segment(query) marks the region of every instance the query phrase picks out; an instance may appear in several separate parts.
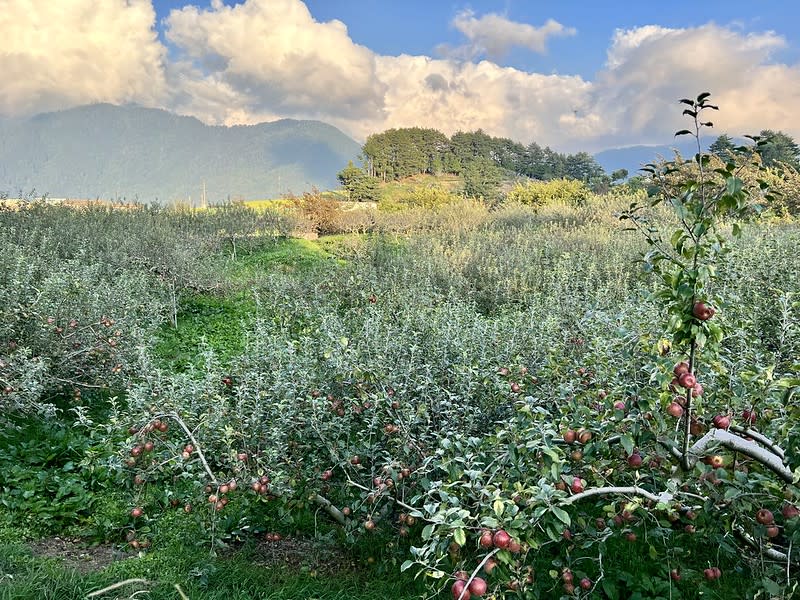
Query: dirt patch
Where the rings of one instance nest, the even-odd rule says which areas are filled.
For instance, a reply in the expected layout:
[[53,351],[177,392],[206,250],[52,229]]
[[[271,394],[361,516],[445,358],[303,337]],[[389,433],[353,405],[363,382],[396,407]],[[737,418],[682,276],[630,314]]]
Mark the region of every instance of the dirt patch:
[[252,553],[252,559],[254,563],[265,567],[287,569],[291,571],[315,572],[321,575],[329,575],[344,571],[352,572],[359,567],[350,555],[333,545],[324,541],[307,538],[286,537],[278,541],[260,540]]
[[78,538],[56,537],[42,539],[29,544],[35,556],[60,559],[66,567],[73,568],[81,573],[87,573],[102,570],[113,562],[135,556],[116,548],[110,544],[105,544],[90,546]]

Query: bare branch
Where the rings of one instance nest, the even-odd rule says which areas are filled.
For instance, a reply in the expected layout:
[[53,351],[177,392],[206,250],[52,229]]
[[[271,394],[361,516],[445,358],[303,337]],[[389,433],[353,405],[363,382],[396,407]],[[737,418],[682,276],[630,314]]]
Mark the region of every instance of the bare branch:
[[607,487],[593,488],[579,493],[564,499],[563,504],[570,505],[592,496],[616,494],[621,495],[634,495],[641,496],[654,502],[662,502],[667,503],[672,501],[674,497],[672,493],[664,491],[659,494],[655,494],[636,486],[622,487],[609,486]]
[[218,486],[219,484],[208,463],[205,458],[200,445],[181,417],[175,413],[165,413],[165,414],[154,416],[151,421],[157,418],[171,418],[177,422],[187,435],[192,443],[197,454],[206,472],[209,476],[212,484]]
[[344,526],[346,523],[346,519],[343,513],[326,498],[318,494],[311,497],[314,502],[322,507],[328,515],[332,517],[338,524]]
[[774,548],[764,548],[759,545],[755,539],[740,527],[735,527],[734,530],[737,535],[750,546],[757,550],[758,550],[768,557],[778,561],[785,562],[788,564],[800,564],[800,557],[796,557],[792,561],[789,555]]
[[793,474],[776,454],[758,445],[753,441],[749,441],[726,430],[720,429],[712,429],[701,438],[689,449],[690,461],[690,468],[694,466],[700,458],[706,455],[708,448],[716,442],[725,447],[749,456],[767,468],[771,470],[782,479],[790,484],[793,480]]
[[458,598],[460,600],[466,595],[469,594],[468,588],[480,570],[488,561],[488,560],[498,552],[499,552],[500,548],[496,548],[489,553],[488,553],[473,571],[468,579],[465,584],[464,588]]
[[735,425],[730,425],[729,430],[734,432],[743,436],[751,437],[771,451],[783,461],[785,458],[785,453],[783,449],[778,446],[768,438],[762,434],[752,429],[740,427]]

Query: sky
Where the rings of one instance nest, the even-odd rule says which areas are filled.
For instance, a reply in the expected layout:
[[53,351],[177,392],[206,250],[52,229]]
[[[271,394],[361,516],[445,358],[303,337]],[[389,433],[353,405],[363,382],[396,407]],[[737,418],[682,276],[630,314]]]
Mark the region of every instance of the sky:
[[800,2],[789,0],[635,2],[624,0],[472,0],[0,0],[0,30],[5,33],[0,49],[0,116],[17,117],[97,102],[134,103],[193,116],[212,125],[241,125],[286,118],[317,119],[333,124],[357,140],[392,127],[432,127],[448,133],[478,130],[526,143],[536,142],[562,151],[595,150],[629,145],[669,143],[675,130],[684,128],[678,99],[709,90],[721,110],[713,115],[714,132],[739,136],[769,128],[800,136],[800,34],[794,25],[800,21]]

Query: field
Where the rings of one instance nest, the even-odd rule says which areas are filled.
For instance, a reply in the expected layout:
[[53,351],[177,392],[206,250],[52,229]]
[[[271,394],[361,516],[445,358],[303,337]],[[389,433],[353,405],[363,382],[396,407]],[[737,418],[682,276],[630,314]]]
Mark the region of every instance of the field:
[[[292,237],[303,217],[263,206],[231,206],[212,211],[29,205],[0,210],[0,419],[0,598],[450,598],[464,570],[475,599],[477,576],[497,598],[791,598],[797,588],[798,502],[800,427],[795,396],[800,352],[800,227],[791,217],[749,213],[715,216],[712,238],[679,239],[681,220],[668,205],[622,190],[580,201],[529,206],[468,201],[385,213],[373,210],[359,233],[345,228],[313,240]],[[690,296],[667,260],[653,260],[655,231],[694,263]],[[685,359],[704,389],[672,382],[674,364]],[[696,455],[680,454],[684,424],[691,433]],[[630,230],[628,217],[647,215],[650,229]],[[717,311],[709,316],[696,311],[700,297]]]

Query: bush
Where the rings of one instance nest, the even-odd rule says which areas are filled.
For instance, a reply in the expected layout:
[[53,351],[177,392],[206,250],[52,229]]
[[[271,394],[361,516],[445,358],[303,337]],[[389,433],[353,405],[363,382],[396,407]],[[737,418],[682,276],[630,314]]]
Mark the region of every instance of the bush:
[[541,206],[553,204],[561,204],[575,206],[581,205],[587,202],[591,195],[591,190],[584,182],[572,179],[556,179],[548,181],[537,181],[533,180],[523,183],[518,183],[506,194],[506,200],[532,206]]
[[381,211],[386,212],[395,212],[415,208],[434,209],[460,201],[461,198],[443,187],[438,185],[426,185],[424,186],[415,186],[408,190],[384,199],[379,202],[378,206]]

